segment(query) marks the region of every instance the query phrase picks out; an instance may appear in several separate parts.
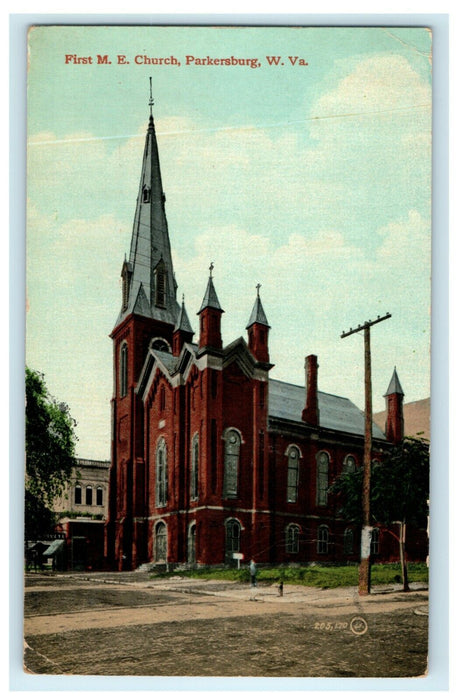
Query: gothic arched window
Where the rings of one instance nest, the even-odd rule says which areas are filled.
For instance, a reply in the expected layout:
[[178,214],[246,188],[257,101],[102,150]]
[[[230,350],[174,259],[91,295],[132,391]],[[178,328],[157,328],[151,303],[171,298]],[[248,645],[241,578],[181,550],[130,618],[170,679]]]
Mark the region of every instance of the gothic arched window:
[[198,478],[199,456],[199,437],[197,433],[193,438],[191,448],[191,468],[190,491],[190,496],[191,500],[196,500],[198,497]]
[[124,342],[121,347],[120,352],[120,396],[122,397],[126,396],[127,392],[128,380],[128,352],[127,343]]
[[224,472],[224,479],[223,494],[225,498],[238,498],[238,473],[241,437],[238,431],[231,429],[226,432],[225,437]]
[[344,463],[344,467],[343,469],[344,473],[353,473],[357,470],[355,458],[351,455],[349,455],[345,458]]
[[165,440],[162,438],[159,442],[156,451],[156,506],[162,506],[166,505],[167,499],[167,450]]
[[160,522],[156,525],[155,532],[155,562],[167,561],[167,529],[165,523]]
[[320,452],[317,456],[317,505],[321,505],[323,506],[327,505],[328,499],[329,461],[329,455],[325,452]]
[[226,528],[226,539],[225,543],[226,559],[227,560],[233,561],[233,553],[240,552],[240,544],[241,526],[239,521],[235,519],[229,519],[226,523],[225,530]]
[[289,446],[286,453],[288,458],[287,481],[287,502],[292,503],[297,502],[298,494],[299,468],[299,461],[300,453],[298,447],[294,446]]
[[295,524],[289,524],[286,530],[286,552],[295,554],[299,552],[299,526]]
[[318,529],[317,536],[317,553],[322,554],[328,554],[329,538],[329,528],[325,525],[320,525]]

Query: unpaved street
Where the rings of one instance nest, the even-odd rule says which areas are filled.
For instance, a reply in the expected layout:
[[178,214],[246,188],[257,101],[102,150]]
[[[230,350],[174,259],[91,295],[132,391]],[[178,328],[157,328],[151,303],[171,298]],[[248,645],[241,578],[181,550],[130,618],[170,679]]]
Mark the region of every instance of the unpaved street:
[[427,592],[423,587],[406,594],[389,587],[375,590],[369,597],[360,598],[354,588],[327,590],[285,585],[284,597],[279,597],[276,586],[260,586],[254,589],[242,584],[192,580],[178,577],[170,579],[150,579],[148,575],[120,574],[28,574],[26,578],[24,631],[25,641],[24,667],[30,673],[97,675],[192,676],[401,677],[424,675],[427,662]]

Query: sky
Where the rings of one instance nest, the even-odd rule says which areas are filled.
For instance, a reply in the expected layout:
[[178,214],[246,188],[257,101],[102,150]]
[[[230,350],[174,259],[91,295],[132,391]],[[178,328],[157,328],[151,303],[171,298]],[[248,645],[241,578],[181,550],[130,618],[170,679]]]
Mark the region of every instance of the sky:
[[[395,365],[408,403],[430,395],[431,109],[431,34],[426,28],[355,28],[71,27],[36,27],[29,32],[27,198],[27,365],[43,373],[51,394],[68,404],[77,424],[78,456],[95,459],[110,458],[110,405],[113,378],[112,345],[109,337],[121,306],[120,271],[129,248],[149,110],[149,76],[152,80],[155,119],[175,275],[194,330],[198,331],[197,314],[205,291],[210,263],[214,262],[214,283],[223,310],[222,329],[224,345],[244,335],[259,282],[263,306],[270,324],[271,377],[304,385],[304,356],[313,353],[319,357],[319,390],[347,397],[364,408],[363,334],[341,338],[341,332],[390,311],[392,317],[371,329],[373,411],[384,410],[384,395]],[[256,65],[197,65],[196,59],[257,59]],[[144,57],[169,59],[166,65],[145,64]],[[97,55],[108,55],[111,64],[97,64]]]

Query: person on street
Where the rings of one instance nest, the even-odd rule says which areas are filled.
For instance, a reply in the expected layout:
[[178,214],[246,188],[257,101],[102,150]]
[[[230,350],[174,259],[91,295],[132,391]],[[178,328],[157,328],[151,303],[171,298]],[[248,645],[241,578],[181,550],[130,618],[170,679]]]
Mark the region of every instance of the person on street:
[[250,565],[250,571],[251,587],[256,587],[257,585],[256,580],[257,570],[255,562],[252,558],[251,560]]

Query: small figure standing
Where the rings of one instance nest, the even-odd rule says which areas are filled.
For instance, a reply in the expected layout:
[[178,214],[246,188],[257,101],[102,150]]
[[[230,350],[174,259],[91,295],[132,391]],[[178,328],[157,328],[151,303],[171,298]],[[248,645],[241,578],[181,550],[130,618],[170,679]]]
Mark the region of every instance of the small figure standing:
[[257,570],[255,562],[252,558],[250,564],[250,571],[251,587],[256,587],[257,585],[256,580]]
[[283,595],[283,581],[281,581],[278,587],[279,596],[282,597]]

